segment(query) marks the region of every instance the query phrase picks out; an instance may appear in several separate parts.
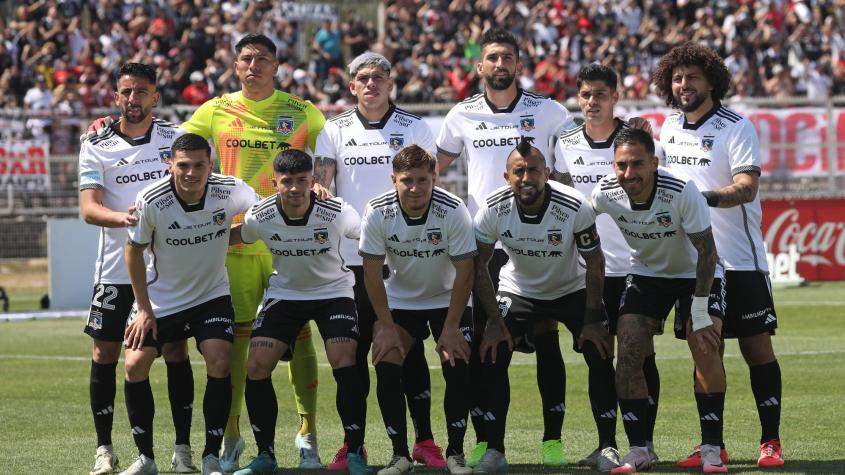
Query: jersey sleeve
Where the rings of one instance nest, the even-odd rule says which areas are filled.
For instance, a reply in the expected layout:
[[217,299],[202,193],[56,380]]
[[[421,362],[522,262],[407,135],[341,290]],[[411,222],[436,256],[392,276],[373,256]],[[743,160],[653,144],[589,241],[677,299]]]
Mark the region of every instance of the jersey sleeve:
[[660,142],[656,141],[654,142],[655,148],[655,156],[657,157],[659,166],[666,167],[666,160],[665,151]]
[[436,141],[437,152],[453,158],[457,158],[463,150],[463,141],[460,135],[460,128],[458,123],[459,117],[453,110],[448,113],[443,122]]
[[101,161],[92,153],[90,144],[86,141],[81,147],[79,157],[79,190],[92,189],[104,189],[104,175],[105,171]]
[[599,246],[599,237],[596,228],[596,215],[592,204],[585,199],[581,199],[581,204],[575,218],[573,230],[575,230],[574,235],[576,245],[579,251],[582,253],[591,251]]
[[554,153],[554,170],[565,174],[570,172],[567,161],[566,161],[564,148],[562,140],[557,140],[556,143]]
[[454,211],[449,214],[449,226],[448,230],[449,234],[448,250],[451,260],[455,261],[475,256],[477,251],[473,230],[473,223],[468,210],[464,204],[460,204]]
[[601,180],[599,185],[594,187],[591,193],[591,197],[590,202],[595,215],[599,215],[608,211],[604,207],[603,195],[601,191]]
[[128,239],[132,242],[137,244],[144,245],[151,243],[153,234],[155,230],[155,206],[151,206],[143,200],[143,194],[146,190],[142,190],[138,194],[135,201],[135,214],[138,219],[136,224],[127,228],[128,232]]
[[361,218],[357,211],[350,205],[344,201],[343,201],[340,215],[343,235],[348,238],[357,240],[360,239],[361,231]]
[[231,198],[231,205],[233,206],[233,210],[236,214],[246,211],[254,204],[260,200],[259,196],[251,186],[239,179],[235,179],[236,183],[234,192]]
[[437,149],[434,138],[429,127],[424,121],[420,121],[416,127],[414,127],[414,143],[416,144],[436,157]]
[[335,144],[338,143],[335,134],[338,128],[331,123],[326,123],[323,127],[316,140],[315,156],[328,158],[337,159],[339,154]]
[[242,241],[246,244],[252,244],[260,239],[259,230],[259,223],[254,213],[255,205],[249,209],[245,215],[241,231],[241,235]]
[[574,126],[571,114],[569,112],[561,103],[550,98],[547,102],[547,109],[545,114],[543,114],[543,120],[548,120],[553,128],[550,132],[550,137],[557,137],[565,130]]
[[493,209],[486,206],[478,211],[474,219],[474,225],[475,237],[477,240],[487,244],[492,244],[496,242],[498,238],[496,226],[496,211]]
[[681,194],[679,210],[681,215],[681,226],[687,234],[693,234],[701,232],[707,229],[711,226],[710,213],[706,200],[693,181],[688,180]]
[[215,107],[216,97],[207,101],[197,108],[189,120],[182,123],[180,127],[189,133],[193,133],[201,136],[207,140],[212,138],[212,123]]
[[370,257],[383,258],[386,254],[386,245],[383,227],[383,221],[381,213],[374,209],[368,204],[365,209],[361,224],[361,234],[359,244],[359,255],[365,258]]
[[308,147],[312,154],[317,150],[317,139],[323,129],[326,122],[325,116],[323,114],[313,103],[308,102],[308,106],[306,109],[306,118],[308,129]]
[[743,120],[740,127],[735,127],[725,144],[727,155],[730,161],[731,173],[733,175],[740,173],[755,173],[759,174],[761,170],[761,161],[759,141],[756,131],[751,122],[747,120]]

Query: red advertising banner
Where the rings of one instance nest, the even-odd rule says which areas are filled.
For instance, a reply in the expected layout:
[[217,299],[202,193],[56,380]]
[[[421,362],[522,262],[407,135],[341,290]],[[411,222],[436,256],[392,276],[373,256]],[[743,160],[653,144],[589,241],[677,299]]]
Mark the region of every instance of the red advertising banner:
[[789,245],[795,245],[794,249],[800,257],[797,269],[800,276],[809,281],[845,280],[845,199],[798,199],[796,200],[766,200],[762,201],[763,213],[762,231],[770,254],[789,253]]

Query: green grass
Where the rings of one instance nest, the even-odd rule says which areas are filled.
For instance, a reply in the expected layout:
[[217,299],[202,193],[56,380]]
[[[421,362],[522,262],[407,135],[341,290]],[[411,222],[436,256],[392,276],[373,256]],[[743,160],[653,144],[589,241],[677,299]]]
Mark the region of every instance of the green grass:
[[[5,473],[50,474],[87,473],[92,461],[95,441],[88,400],[90,340],[82,332],[82,319],[0,323],[0,465]],[[844,473],[843,447],[845,435],[841,412],[845,404],[845,372],[841,363],[845,355],[845,283],[776,290],[780,327],[774,343],[784,375],[782,434],[787,465],[775,473]],[[692,391],[690,358],[685,344],[666,335],[655,339],[662,387],[655,444],[662,461],[658,473],[677,473],[672,462],[687,454],[698,438],[698,427]],[[543,472],[538,465],[542,426],[533,355],[516,354],[511,372],[512,401],[506,442],[513,473]],[[756,461],[759,425],[748,381],[748,371],[734,342],[728,342],[726,356],[729,385],[726,407],[725,439],[733,459],[730,466],[732,473],[760,473]],[[564,429],[564,445],[571,462],[588,453],[597,442],[586,394],[586,366],[570,349],[570,336],[562,330],[561,343],[567,365],[567,413]],[[335,385],[324,357],[320,355],[319,438],[323,461],[329,460],[341,443],[342,434],[334,405]],[[282,467],[292,467],[296,462],[292,442],[298,424],[284,366],[275,372],[280,411],[277,433],[277,450]],[[156,362],[151,377],[157,403],[155,442],[161,469],[167,469],[173,436],[167,400],[164,364]],[[373,373],[368,418],[367,444],[373,465],[385,464],[391,453],[374,394],[375,378]],[[122,390],[119,383],[113,441],[125,467],[135,453],[126,416]],[[196,459],[203,444],[201,403],[204,380],[200,355],[192,353],[197,391],[192,438]],[[432,417],[436,441],[446,444],[442,408],[443,384],[439,369],[433,369]],[[570,465],[553,473],[584,473],[590,470]],[[470,450],[474,441],[470,428],[465,449]],[[620,422],[617,436],[621,444],[626,440]],[[251,435],[247,432],[248,454],[254,449]],[[429,346],[430,367],[435,361],[434,351]],[[242,430],[248,431],[246,420],[241,421]]]

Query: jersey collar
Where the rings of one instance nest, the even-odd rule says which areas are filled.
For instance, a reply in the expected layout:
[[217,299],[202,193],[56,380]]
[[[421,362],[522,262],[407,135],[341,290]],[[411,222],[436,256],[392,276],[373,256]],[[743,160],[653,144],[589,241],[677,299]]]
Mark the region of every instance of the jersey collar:
[[595,142],[587,133],[585,124],[582,131],[585,138],[587,142],[592,149],[606,149],[611,147],[615,138],[619,131],[623,128],[624,122],[618,118],[613,118],[616,123],[616,127],[610,135],[605,141],[601,142]]
[[309,220],[310,215],[314,207],[314,203],[316,199],[316,194],[312,191],[310,194],[310,203],[309,207],[302,218],[298,219],[292,219],[287,216],[282,207],[281,202],[281,195],[277,193],[276,196],[276,205],[278,213],[282,217],[285,224],[289,226],[306,226]]
[[383,117],[376,123],[371,123],[361,114],[360,110],[356,106],[355,112],[359,120],[365,129],[370,130],[374,130],[383,129],[392,115],[396,108],[395,104],[391,103],[389,104],[389,108]]
[[407,226],[417,226],[426,224],[428,215],[430,210],[432,200],[429,200],[428,206],[426,210],[421,217],[417,219],[413,219],[409,216],[407,214],[402,207],[398,197],[398,193],[396,193],[396,199],[403,218]]
[[494,113],[511,113],[519,102],[523,94],[523,90],[520,88],[517,89],[517,94],[515,98],[510,105],[503,109],[499,108],[491,103],[485,91],[484,95],[484,99],[490,109]]
[[654,174],[654,186],[652,191],[648,199],[645,203],[641,204],[636,204],[629,198],[631,209],[633,211],[645,211],[650,209],[653,203],[658,185],[657,182],[658,177],[658,173],[656,171]]
[[194,204],[188,204],[180,197],[176,191],[175,182],[175,178],[171,175],[169,180],[170,184],[173,194],[185,212],[193,212],[203,210],[205,205],[205,201],[207,194],[209,184],[207,183],[204,191],[202,197],[198,203]]
[[683,114],[684,119],[683,124],[683,129],[690,130],[696,130],[705,123],[721,108],[721,104],[719,101],[715,101],[713,107],[703,116],[694,124],[687,123],[686,114]]
[[150,143],[151,139],[152,130],[155,124],[153,121],[147,131],[143,137],[137,139],[128,136],[122,133],[119,129],[119,123],[121,119],[111,124],[112,131],[130,145],[135,146],[142,145]]
[[527,224],[540,224],[550,204],[551,190],[551,186],[546,183],[543,194],[543,202],[542,206],[535,216],[531,216],[525,215],[516,195],[514,197],[515,202],[519,217],[521,222]]

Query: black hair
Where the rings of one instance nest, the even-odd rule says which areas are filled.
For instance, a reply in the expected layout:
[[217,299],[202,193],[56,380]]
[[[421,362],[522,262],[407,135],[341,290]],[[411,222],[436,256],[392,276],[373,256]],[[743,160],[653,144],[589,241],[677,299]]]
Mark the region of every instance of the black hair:
[[532,145],[535,139],[534,137],[530,136],[520,136],[520,141],[514,149],[508,156],[508,160],[515,154],[519,154],[521,157],[526,158],[534,151],[538,154],[541,159],[545,162],[545,155],[536,147]]
[[643,145],[647,153],[651,156],[653,156],[655,152],[655,146],[651,134],[641,129],[631,128],[630,127],[621,129],[616,136],[613,143],[614,151],[624,145],[635,145],[639,144]]
[[711,97],[714,103],[721,101],[725,97],[731,86],[731,75],[721,57],[714,50],[692,42],[687,42],[672,49],[660,59],[652,75],[652,81],[668,106],[678,107],[672,92],[672,75],[675,68],[681,66],[699,66],[703,71],[705,77],[712,88]]
[[240,40],[239,40],[235,46],[235,51],[238,56],[243,48],[249,45],[264,45],[275,59],[277,49],[273,41],[268,37],[262,34],[253,34],[251,33],[246,35]]
[[425,149],[415,144],[404,148],[396,154],[392,161],[393,172],[396,173],[410,170],[416,168],[425,168],[429,173],[434,173],[436,161],[432,155]]
[[295,174],[313,170],[313,161],[310,155],[302,150],[294,149],[288,149],[279,153],[273,161],[273,170],[277,173]]
[[193,133],[187,133],[175,139],[171,147],[172,156],[175,157],[176,151],[186,151],[205,150],[206,155],[210,157],[211,151],[208,141],[201,136]]
[[591,63],[580,70],[576,79],[576,86],[579,90],[585,82],[602,81],[610,88],[613,90],[617,90],[618,80],[618,75],[613,69],[605,65],[598,63]]
[[157,79],[156,71],[153,67],[146,64],[134,62],[129,62],[121,66],[115,79],[117,81],[124,76],[135,76],[147,79],[155,88]]
[[516,38],[509,32],[503,29],[496,27],[487,30],[483,33],[480,39],[480,45],[482,52],[488,44],[498,43],[501,44],[507,44],[512,46],[514,50],[515,56],[518,60],[519,56],[519,47]]

